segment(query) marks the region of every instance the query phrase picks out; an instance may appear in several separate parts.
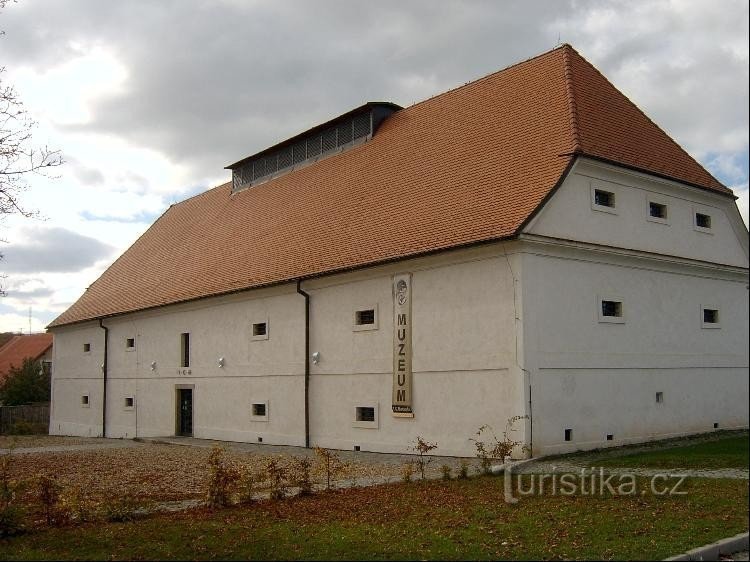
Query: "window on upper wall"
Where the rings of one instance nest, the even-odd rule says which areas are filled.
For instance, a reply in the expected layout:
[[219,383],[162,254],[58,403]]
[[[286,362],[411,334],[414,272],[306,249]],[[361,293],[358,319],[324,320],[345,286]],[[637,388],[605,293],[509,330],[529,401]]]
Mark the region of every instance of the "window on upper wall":
[[126,338],[126,350],[134,350],[135,348],[135,338]]
[[668,209],[666,204],[654,201],[648,201],[648,217],[652,222],[667,223],[668,219]]
[[624,310],[622,300],[618,298],[606,297],[598,297],[598,318],[599,322],[618,323],[624,323]]
[[354,311],[354,318],[353,331],[375,330],[378,329],[378,320],[377,305],[365,307]]
[[694,229],[700,232],[708,233],[712,233],[712,219],[711,215],[701,212],[694,212]]
[[266,321],[252,323],[251,330],[251,336],[252,340],[267,340],[269,337],[269,327],[267,319]]
[[713,306],[707,306],[701,305],[701,316],[702,328],[720,328],[720,313],[718,308]]
[[83,352],[85,353],[89,353],[91,350],[91,344],[89,343],[84,343],[83,346]]
[[127,411],[134,408],[134,397],[132,396],[126,396],[124,399],[124,407]]
[[251,421],[268,421],[268,401],[259,401],[251,403]]
[[591,206],[592,210],[600,211],[612,214],[618,214],[616,203],[617,195],[614,189],[607,186],[592,184],[591,187]]
[[353,427],[374,429],[378,428],[378,409],[377,404],[366,404],[364,405],[359,405],[354,407],[354,416]]
[[81,396],[81,406],[84,407],[89,407],[89,395],[87,394],[85,394]]
[[613,208],[615,207],[615,197],[614,193],[602,190],[596,189],[595,192],[594,201],[595,205]]
[[181,352],[180,367],[185,368],[190,367],[190,333],[181,333]]

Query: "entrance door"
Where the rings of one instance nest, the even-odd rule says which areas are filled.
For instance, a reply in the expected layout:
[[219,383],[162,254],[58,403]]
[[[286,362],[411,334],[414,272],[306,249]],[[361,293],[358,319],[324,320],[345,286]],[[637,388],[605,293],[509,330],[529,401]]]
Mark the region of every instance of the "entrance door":
[[192,389],[178,389],[178,421],[177,434],[181,436],[193,436],[193,398]]

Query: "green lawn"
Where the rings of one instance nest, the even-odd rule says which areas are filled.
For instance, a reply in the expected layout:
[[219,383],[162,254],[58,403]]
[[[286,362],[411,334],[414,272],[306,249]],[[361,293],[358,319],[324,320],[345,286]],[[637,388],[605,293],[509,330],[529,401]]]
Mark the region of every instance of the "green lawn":
[[637,453],[609,458],[601,461],[596,461],[596,465],[633,468],[637,467],[674,469],[678,468],[693,469],[747,468],[750,464],[750,439],[745,435],[704,442],[695,444]]
[[748,481],[723,479],[691,479],[685,483],[685,496],[657,496],[650,494],[631,496],[529,496],[512,506],[503,501],[503,477],[483,477],[460,481],[395,484],[320,494],[215,511],[202,510],[155,516],[129,523],[103,523],[47,530],[0,541],[0,559],[421,559],[661,559],[748,529]]

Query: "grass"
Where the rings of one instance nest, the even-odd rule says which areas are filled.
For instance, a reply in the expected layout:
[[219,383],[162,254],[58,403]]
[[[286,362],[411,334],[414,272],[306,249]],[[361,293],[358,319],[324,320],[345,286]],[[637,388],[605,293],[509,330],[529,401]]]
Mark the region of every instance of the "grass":
[[[344,490],[215,511],[198,510],[151,517],[130,523],[101,523],[47,530],[0,541],[0,559],[347,559],[660,559],[748,529],[748,481],[724,479],[688,479],[685,484],[686,495],[680,496],[572,496],[548,495],[524,497],[515,506],[503,502],[503,477],[481,477],[460,481],[435,481]],[[648,481],[641,479],[638,486],[648,486]]]
[[750,440],[744,435],[697,443],[695,444],[629,454],[597,461],[597,465],[629,468],[698,469],[748,468],[750,464]]

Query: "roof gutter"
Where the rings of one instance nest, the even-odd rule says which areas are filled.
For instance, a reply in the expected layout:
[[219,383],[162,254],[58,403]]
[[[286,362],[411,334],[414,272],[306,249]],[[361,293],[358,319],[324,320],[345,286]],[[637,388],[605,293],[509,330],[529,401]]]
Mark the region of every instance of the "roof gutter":
[[301,288],[301,281],[299,278],[296,283],[296,292],[305,298],[305,356],[304,379],[304,407],[305,429],[305,447],[310,448],[309,400],[310,361],[310,328],[309,324],[310,310],[310,295]]
[[106,421],[107,389],[108,367],[108,344],[109,328],[103,325],[103,319],[99,317],[99,327],[104,330],[104,349],[102,366],[103,380],[102,405],[102,438],[106,437]]

